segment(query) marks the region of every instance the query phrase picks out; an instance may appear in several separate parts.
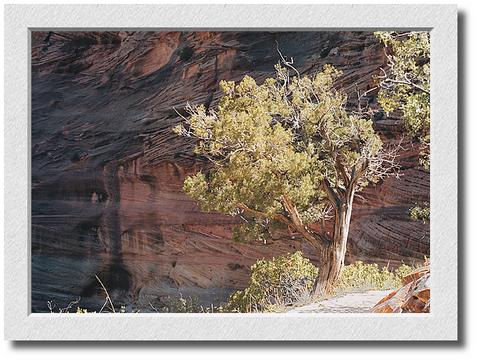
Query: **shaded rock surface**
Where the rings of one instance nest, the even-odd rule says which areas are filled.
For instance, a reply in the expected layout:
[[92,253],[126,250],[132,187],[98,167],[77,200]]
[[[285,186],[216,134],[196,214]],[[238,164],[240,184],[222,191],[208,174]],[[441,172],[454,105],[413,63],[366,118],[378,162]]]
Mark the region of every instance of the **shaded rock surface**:
[[430,270],[428,266],[426,266],[415,271],[404,278],[403,287],[392,292],[383,298],[373,307],[372,311],[378,313],[430,313]]
[[[204,302],[225,297],[231,290],[246,287],[249,267],[257,259],[301,250],[315,262],[312,251],[297,240],[273,241],[268,244],[236,244],[230,240],[232,228],[239,220],[218,214],[204,214],[181,190],[184,177],[208,166],[192,153],[193,143],[174,135],[170,129],[181,120],[176,111],[182,112],[187,102],[215,106],[219,98],[218,83],[222,79],[239,80],[247,73],[260,81],[274,73],[273,65],[278,62],[277,41],[282,53],[294,58],[296,67],[303,73],[318,72],[323,64],[331,63],[344,72],[339,86],[350,92],[350,107],[356,104],[355,88],[364,91],[373,87],[373,76],[384,63],[382,49],[372,33],[359,32],[32,32],[32,39],[32,276],[33,311],[46,311],[46,300],[65,302],[80,295],[90,306],[102,304],[102,293],[93,275],[103,279],[116,303],[147,304],[150,298],[182,292],[199,292]],[[416,203],[429,200],[429,175],[417,165],[418,146],[405,138],[400,158],[402,166],[400,179],[391,178],[365,190],[354,206],[347,261],[368,260],[394,266],[403,261],[418,261],[429,254],[429,226],[409,219],[407,210]],[[397,143],[404,132],[401,123],[376,111],[375,126],[387,143]],[[371,91],[366,99],[376,110],[376,91]]]

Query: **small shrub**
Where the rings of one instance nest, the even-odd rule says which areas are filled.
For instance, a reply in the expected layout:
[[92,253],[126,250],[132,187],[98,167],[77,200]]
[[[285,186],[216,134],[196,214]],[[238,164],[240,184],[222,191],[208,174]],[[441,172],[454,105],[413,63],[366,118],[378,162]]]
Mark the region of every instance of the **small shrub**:
[[194,296],[190,296],[185,299],[181,294],[179,298],[169,296],[161,299],[159,307],[154,306],[150,304],[154,311],[161,313],[218,313],[223,312],[223,307],[219,306],[215,306],[212,304],[209,306],[204,306],[200,304],[198,297]]
[[77,306],[76,313],[77,314],[81,314],[96,313],[95,311],[91,312],[87,310],[89,309],[78,307]]
[[405,264],[403,264],[393,272],[398,282],[398,287],[402,285],[403,278],[412,272],[415,268]]
[[185,298],[181,296],[178,298],[169,296],[161,299],[160,304],[156,311],[160,312],[169,313],[192,313],[199,312],[200,308],[198,298],[194,297]]
[[233,312],[274,312],[279,311],[285,306],[291,305],[298,302],[305,297],[310,295],[313,288],[314,282],[318,274],[318,268],[313,265],[309,260],[303,257],[301,251],[296,253],[278,257],[269,260],[265,259],[259,260],[251,267],[251,275],[249,286],[245,289],[232,294],[226,307],[226,311]]
[[424,223],[428,223],[430,220],[430,208],[428,204],[423,205],[425,206],[416,206],[410,209],[409,211],[409,215],[413,221],[421,221]]
[[376,264],[368,264],[358,261],[353,264],[345,266],[341,274],[339,281],[336,286],[336,291],[339,292],[358,291],[373,290],[381,290],[394,289],[401,286],[403,277],[410,273],[413,267],[403,264],[393,272],[386,267],[381,268]]

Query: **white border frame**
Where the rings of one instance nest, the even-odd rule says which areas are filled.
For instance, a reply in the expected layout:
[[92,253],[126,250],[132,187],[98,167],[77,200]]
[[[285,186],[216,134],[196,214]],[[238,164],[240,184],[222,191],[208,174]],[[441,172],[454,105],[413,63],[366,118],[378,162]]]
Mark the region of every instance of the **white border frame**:
[[[457,20],[457,7],[452,5],[163,5],[6,5],[5,10],[5,327],[5,338],[11,340],[456,340],[458,336],[457,287]],[[42,28],[83,29],[116,29],[131,28],[149,30],[180,29],[184,30],[199,29],[243,30],[272,28],[283,30],[431,29],[431,152],[432,156],[431,205],[432,308],[430,314],[137,314],[30,314],[30,133],[30,30]]]

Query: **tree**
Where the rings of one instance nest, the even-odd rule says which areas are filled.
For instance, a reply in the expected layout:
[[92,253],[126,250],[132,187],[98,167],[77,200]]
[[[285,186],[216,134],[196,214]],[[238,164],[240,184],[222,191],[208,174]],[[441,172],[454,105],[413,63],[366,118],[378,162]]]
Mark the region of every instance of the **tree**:
[[379,103],[388,114],[396,110],[400,111],[408,132],[420,141],[420,163],[428,171],[430,166],[430,37],[428,32],[409,32],[405,33],[387,32],[376,32],[375,36],[384,44],[387,61],[387,69],[381,69],[382,75],[378,77],[380,89],[378,96]]
[[[376,183],[395,169],[396,149],[386,150],[371,121],[346,110],[347,96],[333,87],[341,72],[326,64],[322,71],[310,77],[300,75],[290,63],[284,62],[285,66],[276,65],[276,77],[267,79],[259,86],[252,77],[245,76],[241,82],[221,81],[220,86],[223,93],[217,109],[206,110],[205,106],[187,106],[188,116],[183,117],[183,122],[174,129],[177,134],[192,138],[196,141],[195,153],[208,159],[213,166],[208,172],[199,172],[185,180],[184,191],[197,201],[203,210],[241,216],[245,220],[244,228],[260,229],[266,235],[271,224],[276,223],[282,224],[310,245],[321,259],[316,289],[319,294],[329,292],[339,276],[344,264],[354,196],[371,182]],[[328,217],[333,219],[333,235],[328,237],[324,232],[311,230],[310,224]],[[289,69],[297,72],[292,77]]]
[[[405,33],[387,32],[376,32],[375,36],[384,44],[385,55],[387,59],[387,69],[381,69],[382,75],[378,77],[380,90],[378,96],[378,101],[387,114],[396,110],[400,111],[409,134],[420,142],[419,161],[426,171],[430,169],[430,36],[428,32],[409,32]],[[412,220],[417,221],[430,222],[430,211],[429,204],[425,203],[411,208],[409,213]]]

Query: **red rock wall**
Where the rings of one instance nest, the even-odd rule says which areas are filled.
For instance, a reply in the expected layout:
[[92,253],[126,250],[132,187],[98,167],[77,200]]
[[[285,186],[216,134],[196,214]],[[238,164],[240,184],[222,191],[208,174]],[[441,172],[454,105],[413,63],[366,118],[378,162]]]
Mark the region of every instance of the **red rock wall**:
[[[374,86],[372,77],[384,63],[381,47],[371,33],[356,32],[286,33],[142,32],[58,33],[34,32],[32,38],[32,208],[33,309],[44,312],[46,300],[67,301],[79,295],[93,306],[100,301],[101,293],[94,278],[95,273],[102,278],[118,303],[138,302],[147,306],[148,299],[164,294],[195,293],[207,300],[222,298],[229,289],[245,287],[248,275],[248,268],[255,260],[301,249],[313,260],[313,254],[297,241],[291,240],[252,245],[236,244],[230,240],[232,227],[238,220],[223,215],[204,213],[180,191],[184,178],[205,165],[191,153],[193,144],[172,134],[171,127],[180,120],[173,108],[180,110],[189,102],[214,106],[219,98],[217,86],[221,79],[239,80],[247,73],[261,80],[273,73],[273,66],[278,60],[276,40],[283,53],[294,57],[296,65],[302,73],[318,71],[323,64],[332,63],[344,72],[340,85],[349,91],[357,87],[364,90]],[[429,253],[429,226],[411,221],[406,212],[415,203],[429,200],[429,175],[417,166],[418,146],[406,139],[401,155],[402,175],[399,180],[392,178],[365,190],[356,201],[352,221],[348,261],[359,259],[395,264],[419,260]],[[396,142],[402,135],[402,127],[398,119],[388,118],[378,112],[374,124],[387,141]],[[368,99],[373,107],[377,108],[374,92]],[[190,59],[185,54],[184,47],[192,49]]]

